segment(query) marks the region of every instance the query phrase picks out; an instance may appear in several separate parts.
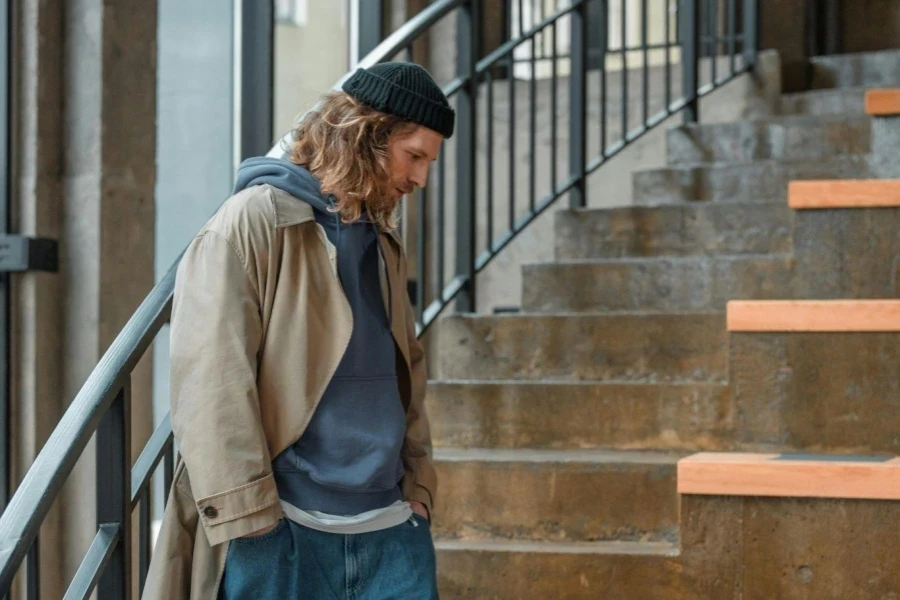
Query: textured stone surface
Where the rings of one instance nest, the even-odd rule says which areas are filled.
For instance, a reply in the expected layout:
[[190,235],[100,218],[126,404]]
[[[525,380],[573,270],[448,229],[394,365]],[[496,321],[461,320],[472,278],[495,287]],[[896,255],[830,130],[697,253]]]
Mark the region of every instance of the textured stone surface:
[[875,178],[900,178],[900,153],[896,152],[900,144],[900,116],[876,117],[873,123],[873,148],[872,167]]
[[621,449],[724,449],[731,438],[731,403],[727,386],[716,384],[531,383],[526,382],[432,382],[429,386],[427,404],[435,447],[549,448],[584,448],[613,447]]
[[900,84],[900,50],[882,50],[884,51],[832,56],[813,57],[810,61],[813,69],[812,82],[812,88],[857,87],[890,87]]
[[900,570],[895,559],[896,532],[900,522],[900,507],[897,502],[831,499],[683,496],[681,504],[682,542],[683,552],[680,560],[683,577],[673,588],[672,598],[686,598],[681,590],[689,590],[703,598],[769,600],[803,600],[825,598],[854,600],[893,599],[900,588]]
[[673,538],[677,524],[676,463],[680,455],[667,453],[616,452],[593,450],[556,451],[550,450],[466,450],[440,449],[435,452],[435,463],[440,481],[433,530],[438,537],[487,540],[508,539],[540,541],[650,540]]
[[676,599],[697,597],[712,600],[740,600],[742,580],[740,575],[743,558],[742,521],[742,503],[731,498],[710,496],[691,496],[681,495],[680,500],[680,520],[681,554],[678,565],[681,576],[670,597]]
[[791,237],[794,215],[785,202],[756,204],[743,204],[667,205],[651,207],[636,206],[611,209],[591,209],[559,212],[556,216],[556,259],[574,259],[655,256],[679,256],[729,254],[757,254],[790,252],[792,245]]
[[670,129],[667,138],[667,154],[669,163],[674,165],[725,162],[743,162],[755,160],[782,159],[794,160],[823,158],[844,154],[864,154],[871,150],[871,118],[864,116],[851,117],[841,115],[829,117],[815,116],[771,117],[764,120],[749,121],[721,124],[693,124]]
[[736,430],[740,444],[750,449],[783,448],[859,452],[871,451],[900,453],[900,432],[892,415],[900,415],[900,333],[733,333],[730,345],[731,382],[735,405]]
[[886,501],[744,498],[743,503],[743,600],[832,598],[868,600],[873,599],[894,599],[900,591],[900,565],[896,559],[897,533],[900,528],[900,503]]
[[470,544],[453,544],[437,542],[438,581],[441,598],[447,600],[578,600],[662,600],[711,598],[700,595],[685,595],[680,592],[681,568],[674,556],[676,549],[669,545],[648,543],[638,544],[616,542],[578,545]]
[[856,116],[865,114],[865,87],[845,88],[814,90],[783,95],[780,100],[779,113],[785,115],[796,114],[830,116],[835,115]]
[[829,299],[854,298],[862,299],[900,298],[900,207],[844,210],[810,210],[798,211],[795,220],[795,245],[796,275],[794,282],[794,298]]
[[704,201],[737,202],[769,202],[786,200],[788,182],[792,180],[865,178],[871,173],[868,158],[864,156],[845,156],[812,161],[759,161],[743,164],[685,167],[676,167],[633,172],[634,189],[633,196],[636,204],[655,204],[671,202]]
[[548,263],[524,266],[523,310],[527,312],[569,312],[648,311],[674,312],[709,310],[724,310],[727,302],[733,299],[778,299],[790,297],[794,261],[789,256],[770,256],[615,259]]
[[900,570],[895,559],[896,532],[900,523],[900,511],[896,502],[845,500],[685,496],[681,498],[682,556],[661,544],[636,544],[530,545],[518,544],[438,543],[438,572],[442,597],[453,599],[478,598],[529,600],[538,598],[649,600],[742,600],[805,600],[831,598],[851,600],[893,599],[900,588]]
[[655,382],[681,381],[721,382],[726,372],[726,338],[723,314],[665,315],[608,314],[604,315],[456,316],[445,318],[439,325],[438,338],[442,351],[438,359],[438,379],[611,380]]

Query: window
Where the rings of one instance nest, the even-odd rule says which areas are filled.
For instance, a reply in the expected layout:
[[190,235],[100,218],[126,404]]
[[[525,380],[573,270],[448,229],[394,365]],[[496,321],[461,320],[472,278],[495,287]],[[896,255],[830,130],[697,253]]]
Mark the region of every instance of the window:
[[308,17],[307,4],[307,0],[275,0],[275,19],[276,23],[300,26],[306,25]]

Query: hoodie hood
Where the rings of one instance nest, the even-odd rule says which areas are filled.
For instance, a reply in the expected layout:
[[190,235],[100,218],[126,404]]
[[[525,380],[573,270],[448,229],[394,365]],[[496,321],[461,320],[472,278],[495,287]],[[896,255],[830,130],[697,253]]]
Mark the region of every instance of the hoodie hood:
[[255,157],[245,160],[239,167],[233,194],[253,186],[267,184],[282,190],[299,199],[309,204],[315,211],[326,214],[334,219],[334,213],[329,213],[330,202],[321,193],[321,182],[305,168],[283,159],[264,157]]

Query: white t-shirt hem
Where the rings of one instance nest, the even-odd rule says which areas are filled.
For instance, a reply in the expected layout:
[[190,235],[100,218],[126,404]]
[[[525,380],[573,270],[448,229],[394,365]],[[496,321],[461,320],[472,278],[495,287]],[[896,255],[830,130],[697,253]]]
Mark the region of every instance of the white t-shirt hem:
[[322,532],[348,535],[374,532],[397,526],[407,521],[412,517],[413,511],[408,502],[399,500],[387,507],[349,516],[332,515],[317,511],[304,511],[284,501],[281,502],[285,517],[298,524]]

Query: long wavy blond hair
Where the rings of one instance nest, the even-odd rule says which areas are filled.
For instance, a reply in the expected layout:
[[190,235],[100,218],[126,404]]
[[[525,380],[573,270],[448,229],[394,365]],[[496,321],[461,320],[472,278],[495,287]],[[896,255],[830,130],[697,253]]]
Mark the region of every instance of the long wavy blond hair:
[[398,201],[391,188],[388,167],[388,144],[395,137],[410,133],[418,127],[413,123],[368,107],[344,92],[333,92],[324,96],[318,105],[304,116],[293,131],[293,141],[287,151],[291,162],[305,167],[321,181],[323,194],[332,194],[337,198],[336,209],[345,223],[359,220],[364,209],[369,219],[381,229],[394,229],[397,225],[396,209]]

